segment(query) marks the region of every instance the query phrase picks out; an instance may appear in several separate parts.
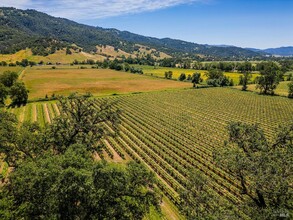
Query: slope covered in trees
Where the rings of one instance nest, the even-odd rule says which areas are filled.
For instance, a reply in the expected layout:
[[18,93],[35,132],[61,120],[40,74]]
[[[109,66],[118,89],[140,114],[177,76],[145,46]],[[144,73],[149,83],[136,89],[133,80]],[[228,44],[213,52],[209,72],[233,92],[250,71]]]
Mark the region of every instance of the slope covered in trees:
[[95,52],[97,45],[109,45],[129,53],[134,52],[137,48],[136,44],[142,44],[166,53],[173,56],[182,55],[193,57],[199,55],[203,55],[208,57],[224,59],[239,59],[261,57],[259,53],[236,47],[219,47],[206,45],[202,45],[168,38],[160,39],[149,37],[139,35],[124,31],[120,31],[115,29],[107,29],[80,24],[63,18],[56,18],[34,10],[20,10],[13,8],[0,8],[0,53],[14,53],[27,47],[32,48],[35,54],[45,55],[54,51],[59,48],[63,48],[74,44],[88,52]]

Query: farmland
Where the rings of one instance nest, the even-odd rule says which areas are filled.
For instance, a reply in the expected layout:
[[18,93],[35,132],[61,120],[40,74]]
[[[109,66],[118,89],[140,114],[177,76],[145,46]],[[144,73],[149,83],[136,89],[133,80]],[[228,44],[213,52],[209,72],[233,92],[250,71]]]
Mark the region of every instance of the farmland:
[[[201,73],[201,76],[205,81],[206,79],[205,73],[208,71],[204,70],[185,69],[179,68],[160,67],[156,66],[157,67],[142,65],[134,65],[135,67],[140,68],[142,69],[145,75],[148,75],[158,77],[164,77],[165,72],[170,71],[174,72],[173,73],[173,79],[178,79],[181,73],[185,73],[187,77],[189,74],[191,75],[196,72]],[[235,85],[239,83],[239,78],[240,74],[236,72],[225,72],[224,74],[234,81]],[[258,75],[257,73],[253,73],[252,75],[252,79],[250,80],[254,80]]]
[[30,99],[43,98],[47,95],[50,96],[53,94],[58,95],[67,95],[73,92],[85,93],[90,92],[95,95],[109,95],[117,93],[145,92],[150,91],[168,90],[170,89],[187,88],[191,85],[182,82],[166,81],[167,80],[153,78],[141,75],[137,75],[133,74],[105,69],[78,69],[78,66],[70,67],[72,66],[57,66],[57,69],[53,69],[49,66],[39,67],[27,68],[22,78],[30,92],[29,97]]
[[[214,165],[213,154],[214,149],[221,147],[228,137],[226,127],[230,121],[242,121],[250,124],[258,123],[268,137],[272,139],[278,126],[288,123],[292,120],[293,110],[293,102],[288,98],[263,96],[228,88],[210,88],[146,93],[142,94],[106,97],[96,99],[97,105],[106,99],[110,101],[118,100],[117,107],[123,111],[119,135],[115,138],[109,137],[102,141],[106,151],[98,157],[105,157],[117,161],[132,159],[144,163],[157,174],[159,181],[159,186],[162,190],[174,203],[178,204],[178,192],[185,187],[188,169],[192,167],[201,170],[209,179],[209,187],[235,205],[239,204],[246,199],[241,193],[241,188],[237,179],[226,171]],[[9,110],[17,115],[20,121],[35,121],[43,126],[53,120],[61,111],[56,102],[40,102],[28,104],[24,107]]]

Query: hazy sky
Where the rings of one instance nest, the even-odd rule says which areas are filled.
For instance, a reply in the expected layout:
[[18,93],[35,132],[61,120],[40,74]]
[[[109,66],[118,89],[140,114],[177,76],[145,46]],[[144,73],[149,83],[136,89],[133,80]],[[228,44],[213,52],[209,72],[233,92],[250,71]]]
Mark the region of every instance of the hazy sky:
[[293,46],[293,0],[127,0],[123,1],[115,0],[53,0],[49,1],[45,0],[0,0],[0,6],[11,6],[24,9],[30,8],[45,12],[54,16],[63,17],[68,18],[86,24],[108,28],[116,28],[120,30],[125,30],[139,34],[162,38],[167,37],[189,41],[204,44],[213,44],[217,45],[222,44],[246,47],[264,48],[284,46]]

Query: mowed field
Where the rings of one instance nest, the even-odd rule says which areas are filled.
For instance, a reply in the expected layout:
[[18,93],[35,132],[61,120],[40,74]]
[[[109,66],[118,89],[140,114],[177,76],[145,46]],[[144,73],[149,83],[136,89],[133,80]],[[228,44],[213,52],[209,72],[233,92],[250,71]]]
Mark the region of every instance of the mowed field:
[[[119,136],[106,138],[103,142],[106,150],[100,157],[110,158],[117,162],[130,159],[144,163],[151,170],[156,173],[159,180],[158,185],[164,193],[174,204],[178,204],[178,192],[185,187],[187,174],[190,168],[198,169],[209,178],[209,187],[234,205],[235,210],[246,198],[242,194],[239,180],[227,171],[215,165],[213,159],[213,151],[217,148],[222,147],[224,142],[228,138],[226,126],[230,121],[239,121],[251,124],[258,123],[270,139],[274,138],[279,125],[285,125],[293,120],[293,100],[282,97],[263,96],[248,92],[242,92],[236,89],[226,88],[208,88],[204,89],[195,89],[147,93],[96,98],[97,105],[104,100],[117,101],[116,107],[123,110]],[[21,121],[36,121],[42,125],[49,123],[62,111],[56,102],[31,103],[24,107],[8,110],[15,113]],[[239,213],[239,219],[246,214]]]
[[[201,73],[201,77],[205,80],[208,78],[204,75],[209,71],[203,70],[186,69],[178,68],[161,67],[155,66],[157,67],[152,66],[140,65],[132,65],[135,66],[137,68],[141,68],[143,71],[145,75],[147,75],[159,77],[164,77],[165,72],[170,71],[174,72],[173,73],[173,79],[178,79],[178,78],[182,72],[186,74],[186,78],[189,74],[192,76],[192,74],[197,72],[200,73]],[[240,73],[234,72],[224,72],[224,74],[234,81],[235,84],[238,84],[239,82]],[[252,76],[252,80],[253,80],[260,74],[254,73],[253,73]]]
[[105,69],[80,69],[76,66],[72,67],[68,66],[57,66],[57,69],[53,69],[49,66],[37,67],[27,68],[22,76],[22,78],[30,92],[29,95],[29,99],[44,98],[46,95],[51,96],[52,94],[59,95],[67,95],[73,92],[85,93],[90,92],[96,96],[101,95],[122,94],[136,92],[156,91],[183,88],[188,88],[192,85],[183,82],[169,81],[162,79],[158,79],[146,76]]

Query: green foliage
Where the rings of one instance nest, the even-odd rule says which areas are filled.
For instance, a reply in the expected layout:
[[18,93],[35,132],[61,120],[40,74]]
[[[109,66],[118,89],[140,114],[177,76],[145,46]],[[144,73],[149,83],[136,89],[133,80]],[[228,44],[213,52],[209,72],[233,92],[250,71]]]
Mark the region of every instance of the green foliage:
[[142,69],[133,67],[130,67],[130,72],[133,73],[143,74],[143,73]]
[[44,142],[44,134],[42,130],[37,123],[33,123],[33,124],[25,122],[19,127],[16,125],[18,124],[15,115],[5,112],[0,112],[0,135],[1,133],[0,142],[0,153],[2,153],[4,157],[4,161],[11,167],[16,167],[24,160],[28,158],[35,158],[40,155],[46,150],[46,146]]
[[212,68],[214,69],[210,69],[206,74],[207,80],[219,79],[224,76],[223,72],[219,69]]
[[69,47],[67,47],[66,50],[66,55],[71,55],[72,53]]
[[289,98],[293,98],[293,81],[289,83],[288,84],[288,96]]
[[1,82],[4,86],[9,88],[13,86],[13,84],[17,81],[18,77],[18,74],[15,72],[9,71],[5,71],[4,73],[0,75],[0,84]]
[[[88,52],[96,52],[96,45],[112,45],[116,50],[120,49],[127,52],[133,52],[137,50],[136,44],[142,44],[155,49],[159,52],[161,51],[176,57],[180,56],[185,57],[193,57],[197,59],[202,59],[212,60],[215,58],[234,60],[244,59],[250,57],[263,57],[258,53],[245,49],[234,47],[220,47],[203,45],[166,38],[162,39],[153,38],[142,36],[125,31],[119,31],[115,29],[106,29],[79,24],[62,18],[57,18],[32,10],[19,10],[12,8],[0,8],[1,12],[5,15],[0,17],[0,36],[7,36],[0,38],[0,53],[14,53],[22,49],[28,48],[32,48],[34,54],[45,56],[55,51],[56,49],[68,47],[74,43]],[[147,57],[143,62],[149,64],[154,62]],[[194,53],[205,55],[204,59]],[[184,62],[184,67],[188,67],[188,62]]]
[[99,106],[96,106],[95,101],[86,95],[82,96],[78,96],[77,94],[73,94],[67,98],[60,98],[59,101],[62,111],[60,116],[54,119],[54,123],[48,128],[47,134],[49,138],[49,141],[52,145],[55,151],[61,153],[65,152],[70,145],[78,143],[87,146],[89,151],[98,149],[100,139],[104,136],[110,134],[107,131],[105,123],[107,122],[111,124],[113,129],[116,130],[119,119],[119,112],[121,111],[113,109],[113,104],[106,102],[101,103]]
[[193,82],[193,87],[196,87],[196,84],[200,84],[198,83],[202,82],[201,74],[199,73],[193,73],[193,74],[191,78],[192,84]]
[[293,191],[290,185],[293,180],[292,169],[293,171],[293,154],[292,150],[293,136],[293,124],[286,127],[281,127],[273,142],[269,142],[260,128],[256,125],[249,125],[238,122],[231,122],[228,127],[229,133],[229,139],[224,148],[219,150],[216,156],[219,165],[223,166],[239,179],[243,194],[247,195],[249,199],[243,206],[243,212],[247,213],[252,219],[274,219],[274,216],[284,214],[288,215],[292,211],[293,197]]
[[[114,109],[112,104],[103,102],[100,106],[96,106],[94,101],[90,100],[90,95],[84,96],[78,96],[74,94],[67,98],[60,99],[60,104],[63,113],[47,128],[42,129],[36,124],[25,123],[19,127],[15,115],[0,111],[0,153],[13,169],[9,175],[9,180],[0,189],[0,219],[134,219],[142,219],[150,210],[150,206],[159,209],[159,203],[161,198],[155,187],[156,180],[154,174],[148,171],[143,165],[132,162],[125,165],[109,164],[105,161],[95,162],[92,156],[92,151],[97,150],[96,145],[102,136],[109,135],[104,130],[107,123],[117,123],[119,111]],[[115,130],[115,125],[111,128]]]
[[208,187],[208,178],[201,173],[201,172],[196,170],[192,170],[188,176],[188,181],[186,187],[180,194],[181,202],[180,207],[182,212],[185,216],[187,220],[192,220],[196,219],[199,220],[203,220],[210,219],[208,220],[216,219],[214,220],[221,219],[231,219],[231,217],[236,215],[231,211],[229,211],[230,207],[229,208],[228,203],[223,200]]
[[23,104],[26,104],[28,99],[28,92],[29,92],[26,88],[24,83],[22,82],[17,82],[11,87],[10,92],[10,97],[12,101],[12,105],[16,105],[19,106]]
[[242,91],[246,91],[247,89],[247,85],[251,79],[252,78],[252,74],[249,72],[244,72],[243,75],[240,76],[239,79],[240,77],[239,81],[239,85],[242,85]]
[[0,152],[4,158],[2,159],[10,165],[8,166],[13,166],[15,163],[17,155],[15,151],[17,138],[18,135],[17,130],[17,121],[16,116],[10,113],[3,111],[0,110]]
[[149,213],[150,206],[154,206],[158,208],[160,199],[159,195],[154,188],[155,178],[153,174],[146,170],[146,168],[140,164],[130,162],[125,169],[120,166],[109,166],[105,163],[98,164],[94,169],[93,178],[95,188],[99,190],[101,195],[100,198],[100,204],[96,206],[96,211],[100,213],[101,218],[112,219],[142,219],[145,213]]
[[256,88],[259,89],[261,94],[268,94],[273,95],[274,93],[274,91],[279,83],[283,75],[280,71],[278,66],[276,63],[272,62],[267,62],[269,63],[265,63],[262,69],[261,71],[260,69],[261,76],[260,76],[256,78],[257,86]]
[[17,168],[11,175],[10,182],[5,188],[5,193],[9,195],[9,201],[2,197],[1,202],[6,203],[6,207],[3,207],[2,212],[10,210],[10,218],[18,219],[22,218],[27,219],[37,219],[41,218],[48,219],[142,219],[145,214],[148,213],[151,206],[159,207],[158,204],[159,198],[157,193],[154,189],[155,177],[141,165],[131,162],[125,166],[121,165],[108,164],[104,161],[99,163],[94,162],[91,157],[85,146],[81,145],[72,145],[61,155],[53,155],[48,152],[34,160],[28,159]]
[[127,72],[130,70],[130,65],[127,63],[125,63],[124,66],[124,71]]
[[2,104],[3,106],[5,101],[5,100],[9,93],[8,92],[7,86],[6,88],[1,82],[0,84],[0,108]]
[[172,71],[168,71],[166,72],[165,73],[165,78],[168,79],[172,79],[173,72]]
[[213,87],[219,86],[223,87],[224,86],[229,86],[230,84],[230,82],[229,77],[225,76],[223,72],[221,70],[217,69],[210,69],[206,74],[207,80],[207,84],[210,85],[215,86]]
[[180,81],[184,81],[186,78],[186,74],[185,73],[181,73],[178,79]]
[[109,68],[112,69],[119,71],[123,70],[123,68],[122,64],[120,64],[118,60],[113,60],[115,61],[110,61],[109,64]]

